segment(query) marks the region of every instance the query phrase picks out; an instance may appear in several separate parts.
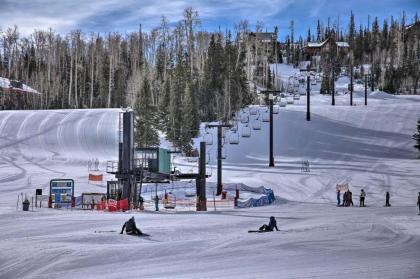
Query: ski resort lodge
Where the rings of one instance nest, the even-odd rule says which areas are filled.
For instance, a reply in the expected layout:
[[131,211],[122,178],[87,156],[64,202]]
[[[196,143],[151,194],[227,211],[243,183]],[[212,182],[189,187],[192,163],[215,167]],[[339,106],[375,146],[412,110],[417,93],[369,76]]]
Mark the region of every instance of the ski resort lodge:
[[28,86],[20,81],[12,80],[5,78],[0,77],[0,110],[11,109],[34,109],[39,107],[41,100],[41,93]]
[[304,52],[308,59],[310,59],[314,56],[317,56],[329,53],[333,50],[337,50],[337,51],[342,53],[347,54],[349,50],[349,44],[346,42],[339,42],[330,37],[331,38],[328,38],[322,42],[308,42],[306,46],[304,48]]

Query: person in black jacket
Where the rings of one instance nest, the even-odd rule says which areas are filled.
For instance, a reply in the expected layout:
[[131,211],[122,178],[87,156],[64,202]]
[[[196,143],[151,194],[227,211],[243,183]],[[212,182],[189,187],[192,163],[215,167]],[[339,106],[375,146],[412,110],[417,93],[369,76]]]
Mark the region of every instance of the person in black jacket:
[[273,231],[275,227],[276,231],[278,231],[278,230],[275,217],[273,216],[270,217],[269,225],[265,224],[259,228],[259,231],[265,231],[263,232]]
[[385,207],[390,207],[391,206],[390,203],[390,196],[389,192],[386,192],[386,202]]
[[129,219],[129,220],[125,222],[120,233],[121,234],[123,234],[125,228],[126,232],[126,234],[131,235],[136,235],[140,236],[144,234],[136,227],[136,223],[134,217],[134,216]]

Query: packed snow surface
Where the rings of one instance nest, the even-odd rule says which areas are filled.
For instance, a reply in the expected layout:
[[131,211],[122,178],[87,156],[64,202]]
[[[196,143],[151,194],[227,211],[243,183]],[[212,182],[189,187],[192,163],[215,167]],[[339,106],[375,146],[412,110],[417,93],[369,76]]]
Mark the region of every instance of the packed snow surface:
[[[382,92],[369,93],[368,106],[364,106],[364,94],[362,88],[356,88],[354,106],[349,107],[349,95],[339,91],[334,108],[330,105],[331,97],[317,94],[317,84],[311,102],[311,122],[305,120],[305,96],[280,109],[274,117],[274,140],[275,168],[268,168],[268,123],[262,121],[261,130],[252,130],[250,138],[241,138],[238,145],[225,144],[227,159],[223,161],[223,178],[225,182],[272,188],[278,199],[274,205],[259,208],[218,210],[201,213],[181,212],[141,212],[105,213],[96,211],[36,209],[32,212],[16,211],[17,195],[22,192],[32,196],[35,188],[43,188],[47,194],[49,180],[53,178],[73,178],[76,182],[76,194],[83,192],[105,192],[104,186],[87,184],[87,161],[94,158],[100,160],[100,168],[104,171],[105,161],[117,158],[118,122],[119,110],[0,111],[0,278],[119,278],[127,276],[144,278],[419,278],[420,266],[420,217],[416,206],[417,194],[420,190],[420,166],[411,136],[415,131],[416,122],[420,115],[420,98],[416,96],[391,96]],[[336,207],[336,186],[340,183],[348,183],[356,206],[362,187],[366,192],[366,208],[352,207]],[[139,227],[152,237],[138,238],[119,234],[122,224],[134,214]],[[280,231],[261,234],[248,232],[268,222],[269,216],[276,216]],[[215,146],[208,146],[212,171],[211,182],[216,181],[215,160]],[[175,166],[188,171],[196,166],[177,156]],[[302,161],[310,161],[310,172],[301,172]],[[391,207],[383,207],[387,190],[391,195]],[[257,107],[262,115],[265,111],[265,107]],[[257,116],[251,115],[250,126]],[[245,124],[239,123],[239,134]]]

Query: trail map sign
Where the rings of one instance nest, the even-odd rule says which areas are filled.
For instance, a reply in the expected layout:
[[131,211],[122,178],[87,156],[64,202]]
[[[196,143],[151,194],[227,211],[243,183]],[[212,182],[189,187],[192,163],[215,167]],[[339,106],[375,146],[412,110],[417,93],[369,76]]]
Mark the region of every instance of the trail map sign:
[[70,179],[54,179],[50,181],[50,195],[52,202],[54,205],[54,207],[58,207],[67,206],[71,205],[72,199],[74,195],[74,180]]

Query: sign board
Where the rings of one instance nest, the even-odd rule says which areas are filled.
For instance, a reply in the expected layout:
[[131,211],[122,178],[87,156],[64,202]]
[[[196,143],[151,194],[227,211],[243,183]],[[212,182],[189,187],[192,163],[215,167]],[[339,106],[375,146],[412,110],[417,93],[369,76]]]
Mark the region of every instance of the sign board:
[[40,201],[44,201],[48,202],[49,198],[49,196],[47,195],[37,195],[36,197],[38,202]]
[[348,183],[344,183],[346,184],[337,184],[336,187],[336,191],[340,191],[342,193],[347,192],[349,189]]
[[72,198],[74,195],[74,180],[70,179],[54,179],[50,181],[50,193],[51,199],[54,204],[59,206],[71,204]]

